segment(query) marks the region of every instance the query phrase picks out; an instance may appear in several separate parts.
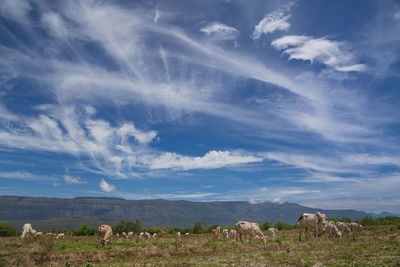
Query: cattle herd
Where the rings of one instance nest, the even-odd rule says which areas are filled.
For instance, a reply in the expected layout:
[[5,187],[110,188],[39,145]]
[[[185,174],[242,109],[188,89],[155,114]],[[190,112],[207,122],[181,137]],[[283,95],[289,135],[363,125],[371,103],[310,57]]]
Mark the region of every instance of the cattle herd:
[[[325,214],[318,212],[314,214],[303,213],[298,220],[299,225],[300,223],[299,238],[300,242],[303,231],[308,241],[310,233],[317,238],[326,233],[331,237],[336,237],[341,238],[344,234],[352,232],[358,232],[362,230],[362,226],[354,222],[350,223],[338,222],[335,223],[327,218]],[[250,236],[249,243],[251,243],[252,239],[258,239],[262,241],[265,247],[267,235],[275,238],[278,230],[274,228],[268,228],[266,235],[261,231],[258,224],[256,223],[244,221],[240,221],[235,224],[235,230],[222,229],[222,238],[235,238],[237,243],[239,238],[242,244],[243,243],[242,236]],[[134,237],[134,233],[132,232],[117,234],[113,236],[112,227],[104,224],[98,227],[98,241],[101,245],[106,246],[111,242],[112,237],[117,238],[129,239]],[[30,236],[39,236],[44,234],[33,229],[31,224],[25,223],[22,229],[20,240],[23,240]],[[156,233],[151,234],[147,232],[141,232],[138,237],[147,239],[161,237],[166,234],[162,229],[158,234]],[[46,235],[52,236],[56,239],[66,238],[64,233],[55,234],[53,233],[46,233]],[[219,226],[213,230],[214,237],[218,238],[221,234],[221,227]],[[176,233],[176,238],[180,238],[182,234],[179,232]],[[185,233],[186,237],[190,233]]]

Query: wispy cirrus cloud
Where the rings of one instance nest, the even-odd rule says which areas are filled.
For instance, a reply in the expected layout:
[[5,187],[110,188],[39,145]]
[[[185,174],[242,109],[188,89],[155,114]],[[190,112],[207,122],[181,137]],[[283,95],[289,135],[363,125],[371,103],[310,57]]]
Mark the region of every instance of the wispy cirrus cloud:
[[282,31],[286,31],[290,28],[290,24],[288,20],[291,16],[289,12],[294,3],[287,4],[282,7],[278,10],[274,12],[266,14],[264,17],[255,27],[252,37],[255,40],[259,39],[263,34],[267,34],[272,33],[279,30]]
[[236,28],[229,26],[226,25],[216,21],[217,22],[212,22],[201,28],[200,27],[200,31],[204,33],[208,36],[215,38],[213,39],[224,40],[232,40],[236,39],[239,33],[239,32]]
[[307,36],[292,35],[288,35],[275,40],[270,44],[278,50],[283,50],[283,53],[289,55],[289,60],[296,59],[310,61],[311,63],[316,62],[322,63],[333,68],[338,71],[346,72],[351,71],[357,71],[359,72],[367,70],[367,66],[363,64],[353,64],[354,58],[351,52],[347,51],[344,44],[336,41],[332,41],[325,38],[315,38]]

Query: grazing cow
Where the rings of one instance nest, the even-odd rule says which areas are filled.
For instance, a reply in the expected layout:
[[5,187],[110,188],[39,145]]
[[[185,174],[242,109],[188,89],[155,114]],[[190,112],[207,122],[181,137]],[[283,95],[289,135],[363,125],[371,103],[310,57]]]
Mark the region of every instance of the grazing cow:
[[106,246],[110,241],[111,243],[112,235],[112,230],[111,226],[103,224],[104,225],[99,226],[98,231],[98,238],[103,246]]
[[132,231],[130,232],[128,232],[128,236],[129,240],[131,238],[133,238],[134,234]]
[[324,231],[320,234],[327,233],[329,234],[329,237],[337,237],[341,238],[342,236],[342,234],[338,229],[333,221],[328,221],[328,223],[326,225]]
[[144,232],[142,232],[139,234],[139,238],[143,238],[144,236]]
[[276,228],[268,228],[267,233],[269,235],[273,237],[274,238],[275,238],[278,231]]
[[220,234],[221,228],[220,226],[217,226],[216,230],[217,232],[217,238],[218,238]]
[[320,233],[323,232],[328,220],[325,214],[320,214],[322,213],[318,212],[315,214],[303,213],[298,220],[300,224],[299,239],[300,242],[301,240],[301,235],[302,231],[305,231],[305,235],[307,240],[308,240],[308,233],[311,229],[315,230],[317,236],[319,237]]
[[153,233],[152,237],[155,238],[157,237],[157,233]]
[[189,233],[188,232],[184,235],[189,236]]
[[242,235],[250,235],[249,245],[251,242],[252,238],[254,238],[259,237],[263,242],[265,247],[267,247],[266,242],[266,238],[260,229],[258,224],[256,223],[248,222],[244,221],[240,221],[235,224],[236,232],[237,232],[236,241],[237,243],[239,237],[242,244],[243,244]]
[[165,235],[165,233],[164,229],[161,229],[160,234],[159,232],[159,237],[161,237]]
[[218,238],[218,233],[216,229],[213,229],[212,231],[215,238]]
[[36,232],[37,231],[33,232],[34,230],[32,228],[31,224],[27,223],[25,224],[24,224],[22,229],[22,233],[20,237],[20,240],[22,240],[30,236],[33,236]]
[[179,239],[181,237],[181,233],[179,232],[177,232],[176,235]]
[[115,237],[116,235],[116,238],[120,238],[120,237],[119,233],[116,233]]
[[338,222],[337,221],[336,226],[338,229],[338,230],[342,232],[342,234],[346,233],[350,233],[351,230],[350,229],[345,223],[341,222]]
[[231,229],[229,233],[229,237],[232,238],[236,238],[236,231],[232,229]]
[[150,233],[146,232],[144,233],[144,237],[150,239],[148,238],[152,238],[151,237]]
[[36,231],[35,236],[39,236],[43,235],[43,232],[37,232]]
[[222,234],[224,238],[228,238],[229,236],[229,234],[228,229],[223,229]]
[[121,235],[123,239],[128,239],[128,234],[126,232],[122,232]]
[[56,239],[64,239],[65,238],[65,234],[63,233],[59,233],[58,235],[57,233]]
[[362,229],[362,225],[358,224],[354,222],[350,222],[352,223],[348,224],[348,227],[352,230],[350,231],[356,232],[360,232]]

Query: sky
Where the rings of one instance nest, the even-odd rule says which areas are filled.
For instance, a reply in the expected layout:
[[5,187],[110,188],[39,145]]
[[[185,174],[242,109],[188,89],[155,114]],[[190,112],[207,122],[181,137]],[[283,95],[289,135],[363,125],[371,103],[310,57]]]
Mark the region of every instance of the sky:
[[221,0],[117,1],[51,1],[1,0],[0,9],[0,194],[70,198],[79,196],[204,201],[292,202],[311,207],[329,209],[355,209],[370,212],[400,212],[400,2],[391,0],[375,1],[342,0],[338,1]]

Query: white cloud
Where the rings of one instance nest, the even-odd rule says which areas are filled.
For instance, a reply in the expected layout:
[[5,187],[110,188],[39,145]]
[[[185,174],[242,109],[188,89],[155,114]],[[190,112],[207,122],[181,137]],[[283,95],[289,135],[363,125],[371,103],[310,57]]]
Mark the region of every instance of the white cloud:
[[395,20],[400,20],[400,10],[399,10],[395,12],[394,17]]
[[132,136],[141,144],[147,144],[154,140],[154,139],[157,135],[157,131],[152,131],[146,132],[136,129],[133,123],[127,124],[129,123],[125,123],[118,129],[118,133],[121,137],[121,143],[126,145],[127,141],[126,139],[130,136]]
[[14,19],[21,22],[27,22],[27,15],[31,9],[30,3],[28,1],[22,0],[4,0],[0,1],[0,11],[2,15],[3,16],[9,18]]
[[168,168],[181,170],[202,169],[212,169],[241,164],[260,162],[264,159],[249,155],[242,155],[239,153],[233,153],[229,151],[210,151],[202,157],[194,157],[182,156],[175,153],[169,153],[171,152],[163,153],[161,156],[153,158],[149,164],[150,169],[161,169]]
[[69,185],[78,184],[87,184],[87,181],[83,180],[79,177],[76,178],[69,175],[64,175],[63,178],[64,182]]
[[255,27],[252,37],[255,40],[259,39],[263,33],[264,34],[272,33],[277,30],[286,31],[290,28],[290,24],[287,20],[292,16],[287,14],[290,10],[290,9],[293,4],[294,3],[289,3],[277,11],[267,14],[264,17]]
[[42,22],[51,32],[53,34],[57,37],[62,38],[67,38],[69,33],[67,27],[61,16],[53,12],[47,12],[49,13],[45,13],[42,17]]
[[53,181],[57,178],[54,177],[42,175],[33,174],[29,172],[25,171],[16,171],[14,172],[0,172],[0,178],[11,179],[23,180],[28,181]]
[[283,50],[283,53],[289,55],[289,59],[309,60],[312,64],[314,62],[319,62],[331,67],[339,71],[345,72],[352,71],[364,71],[368,68],[363,64],[353,64],[354,59],[354,55],[350,52],[346,50],[344,43],[329,40],[325,38],[315,38],[307,36],[292,35],[288,35],[275,40],[270,44],[278,50]]
[[117,191],[116,187],[114,185],[107,183],[103,178],[100,183],[100,187],[104,192],[109,193]]
[[219,40],[232,40],[236,39],[239,33],[239,31],[235,28],[226,25],[219,22],[213,22],[209,23],[200,29],[200,31],[205,33],[207,35],[215,38]]

